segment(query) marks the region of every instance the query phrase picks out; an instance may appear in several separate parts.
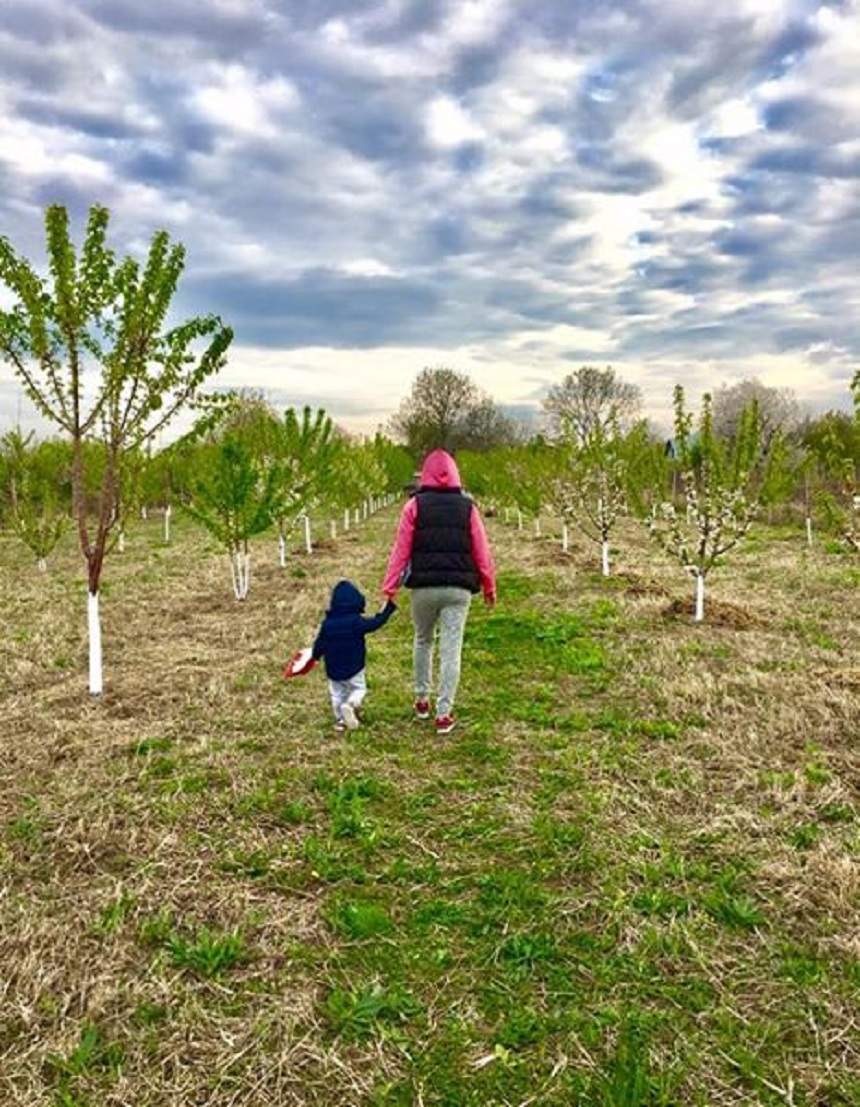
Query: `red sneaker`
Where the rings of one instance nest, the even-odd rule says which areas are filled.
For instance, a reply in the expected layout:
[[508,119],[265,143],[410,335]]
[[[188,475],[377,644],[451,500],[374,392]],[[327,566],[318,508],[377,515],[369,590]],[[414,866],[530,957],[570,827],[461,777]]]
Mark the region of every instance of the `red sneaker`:
[[420,699],[415,701],[414,706],[415,717],[420,720],[426,720],[430,718],[431,711],[429,701]]
[[436,734],[443,735],[450,733],[456,726],[456,720],[450,714],[435,718],[435,724]]

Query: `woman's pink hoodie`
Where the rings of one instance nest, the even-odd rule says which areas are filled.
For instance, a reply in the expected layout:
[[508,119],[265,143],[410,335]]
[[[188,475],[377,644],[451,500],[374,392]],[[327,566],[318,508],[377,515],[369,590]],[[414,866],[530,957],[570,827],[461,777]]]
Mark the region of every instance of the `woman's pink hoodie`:
[[[389,599],[395,595],[402,582],[403,575],[411,559],[418,507],[417,500],[412,496],[403,509],[383,584],[383,592]],[[470,530],[473,559],[478,572],[483,592],[488,599],[494,599],[496,592],[495,568],[484,525],[477,507],[473,506],[470,517]],[[461,488],[460,473],[452,456],[441,448],[431,452],[424,461],[420,478],[421,488]]]

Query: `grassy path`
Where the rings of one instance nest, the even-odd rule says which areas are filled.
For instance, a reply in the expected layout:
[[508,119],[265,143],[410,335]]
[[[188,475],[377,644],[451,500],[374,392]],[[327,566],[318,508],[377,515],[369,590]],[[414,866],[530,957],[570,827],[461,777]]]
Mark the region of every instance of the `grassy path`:
[[96,705],[84,696],[81,569],[70,546],[44,582],[29,572],[10,540],[0,543],[4,624],[0,686],[6,720],[0,787],[0,1103],[103,1107],[322,1105],[592,1105],[783,1104],[846,1107],[860,1103],[860,851],[857,736],[860,731],[860,578],[844,559],[806,552],[778,530],[753,543],[717,586],[722,626],[697,628],[665,611],[685,583],[647,560],[637,537],[620,557],[621,576],[604,583],[584,547],[564,559],[554,544],[493,524],[503,601],[495,612],[473,607],[459,711],[465,725],[444,741],[410,718],[408,609],[370,641],[368,727],[344,739],[333,736],[322,675],[283,685],[279,662],[310,639],[333,580],[348,574],[375,599],[395,515],[391,512],[279,572],[273,542],[257,544],[250,602],[242,609],[230,597],[226,562],[187,524],[165,551],[155,521],[130,535],[128,553],[111,561],[104,605],[108,695]]

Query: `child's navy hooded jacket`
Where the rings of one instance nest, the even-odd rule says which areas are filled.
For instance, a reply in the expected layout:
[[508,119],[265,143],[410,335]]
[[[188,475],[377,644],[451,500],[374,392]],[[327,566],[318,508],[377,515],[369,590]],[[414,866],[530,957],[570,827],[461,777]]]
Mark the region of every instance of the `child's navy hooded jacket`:
[[375,616],[368,618],[362,617],[366,604],[365,598],[355,585],[344,579],[333,588],[329,609],[322,623],[311,654],[316,661],[324,657],[327,676],[333,680],[348,680],[364,669],[366,662],[365,636],[382,627],[396,610],[396,605],[391,601]]

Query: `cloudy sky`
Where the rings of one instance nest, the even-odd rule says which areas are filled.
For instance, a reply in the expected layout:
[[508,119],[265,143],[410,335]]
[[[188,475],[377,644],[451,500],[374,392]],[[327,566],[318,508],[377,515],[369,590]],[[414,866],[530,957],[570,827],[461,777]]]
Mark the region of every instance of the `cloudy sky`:
[[[236,343],[222,383],[268,388],[276,402],[321,402],[354,429],[371,429],[391,412],[422,365],[443,363],[465,370],[505,405],[533,405],[551,384],[582,363],[612,364],[642,386],[651,415],[664,418],[676,380],[695,392],[748,375],[795,388],[812,410],[847,405],[847,381],[860,359],[860,0],[388,0],[4,0],[0,9],[0,231],[31,257],[42,258],[40,211],[49,201],[67,203],[79,226],[93,200],[111,207],[117,244],[137,252],[162,225],[188,245],[189,262],[179,306],[182,312],[217,311],[236,328]],[[6,368],[0,370],[0,423],[16,417],[16,389]]]

